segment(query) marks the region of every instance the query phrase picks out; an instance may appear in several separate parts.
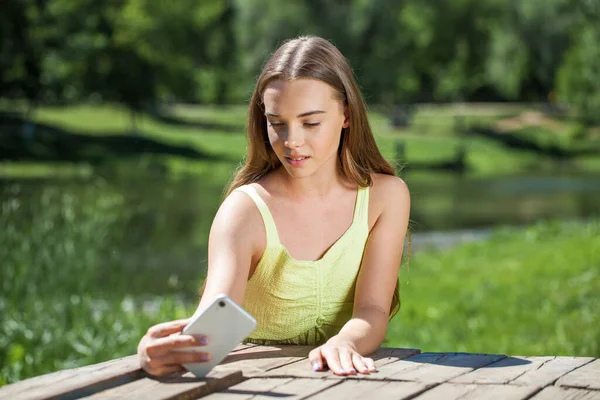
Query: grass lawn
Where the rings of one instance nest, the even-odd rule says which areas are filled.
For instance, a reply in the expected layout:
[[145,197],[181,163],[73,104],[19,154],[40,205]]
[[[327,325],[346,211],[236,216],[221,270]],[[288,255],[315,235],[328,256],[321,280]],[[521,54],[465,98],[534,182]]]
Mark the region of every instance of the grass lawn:
[[401,272],[401,288],[402,310],[392,321],[388,334],[389,341],[385,346],[396,347],[406,346],[420,348],[425,351],[457,351],[499,353],[515,355],[563,355],[600,357],[600,326],[597,321],[600,307],[600,219],[586,223],[540,223],[525,230],[501,229],[491,238],[483,242],[467,244],[446,252],[425,252],[416,254]]

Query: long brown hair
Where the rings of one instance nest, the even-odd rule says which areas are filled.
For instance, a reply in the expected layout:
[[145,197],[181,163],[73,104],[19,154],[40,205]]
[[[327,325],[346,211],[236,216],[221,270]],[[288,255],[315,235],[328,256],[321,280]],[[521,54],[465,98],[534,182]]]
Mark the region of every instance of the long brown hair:
[[[237,171],[226,192],[226,197],[238,187],[258,181],[281,164],[269,142],[263,100],[262,96],[268,84],[275,80],[290,80],[303,78],[314,79],[327,83],[335,90],[336,96],[348,108],[350,120],[349,127],[342,130],[338,151],[340,168],[345,177],[364,187],[372,185],[372,174],[377,173],[395,175],[394,169],[381,154],[376,144],[367,116],[367,108],[352,71],[346,59],[334,45],[323,38],[312,36],[302,36],[284,42],[267,61],[258,79],[249,104],[247,127],[248,154],[243,164]],[[397,279],[390,310],[390,320],[400,308],[399,283]]]

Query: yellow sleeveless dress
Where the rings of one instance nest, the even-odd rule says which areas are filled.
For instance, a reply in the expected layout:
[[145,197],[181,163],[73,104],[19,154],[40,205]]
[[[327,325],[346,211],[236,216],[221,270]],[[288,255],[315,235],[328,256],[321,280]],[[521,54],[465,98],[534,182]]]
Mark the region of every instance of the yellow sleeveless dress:
[[236,189],[249,195],[255,203],[261,214],[266,232],[266,248],[254,272],[247,285],[243,306],[257,321],[257,328],[245,342],[266,345],[288,344],[307,345],[320,345],[336,334],[351,317],[353,309],[355,286],[369,232],[368,219],[369,187],[359,187],[356,200],[352,224],[348,229],[326,252],[321,259],[315,261],[295,260],[280,242],[275,222],[266,204],[251,185],[246,185]]

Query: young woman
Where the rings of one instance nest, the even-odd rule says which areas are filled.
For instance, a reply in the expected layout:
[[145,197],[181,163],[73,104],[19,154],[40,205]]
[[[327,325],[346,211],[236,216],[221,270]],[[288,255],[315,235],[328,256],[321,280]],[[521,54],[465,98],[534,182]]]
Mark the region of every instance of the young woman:
[[[398,275],[409,218],[410,200],[408,188],[378,151],[367,117],[366,107],[350,67],[342,54],[328,40],[310,36],[287,41],[270,58],[259,77],[250,103],[247,130],[249,145],[247,159],[232,181],[226,197],[214,220],[209,237],[208,274],[199,308],[205,307],[220,293],[226,294],[257,318],[257,328],[246,342],[262,344],[305,344],[318,346],[308,356],[313,369],[322,370],[326,366],[339,376],[375,371],[373,360],[367,357],[383,343],[390,318],[399,308]],[[177,320],[151,327],[138,346],[141,366],[152,375],[165,375],[182,370],[181,363],[206,361],[210,354],[175,352],[176,348],[202,344],[207,339],[173,334],[180,332],[189,320]]]

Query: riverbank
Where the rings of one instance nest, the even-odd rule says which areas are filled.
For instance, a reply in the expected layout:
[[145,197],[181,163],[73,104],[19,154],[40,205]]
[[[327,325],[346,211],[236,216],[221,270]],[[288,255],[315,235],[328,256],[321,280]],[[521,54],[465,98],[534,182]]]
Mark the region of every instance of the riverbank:
[[[197,164],[207,160],[237,162],[245,155],[246,141],[244,129],[247,108],[243,106],[225,106],[217,107],[176,105],[138,114],[133,126],[129,111],[120,106],[109,104],[88,105],[84,104],[59,107],[41,106],[30,115],[35,124],[26,121],[23,112],[16,106],[0,101],[0,125],[5,133],[5,143],[0,143],[1,162],[34,162],[42,160],[58,163],[99,164],[117,158],[156,155],[171,155],[176,157],[160,160],[161,167],[172,172],[194,173]],[[572,118],[555,118],[539,112],[540,105],[443,105],[439,106],[419,105],[409,125],[401,128],[390,126],[389,111],[375,106],[369,113],[370,122],[379,147],[385,157],[397,165],[399,170],[452,171],[487,175],[563,169],[600,171],[600,127],[586,127]]]

